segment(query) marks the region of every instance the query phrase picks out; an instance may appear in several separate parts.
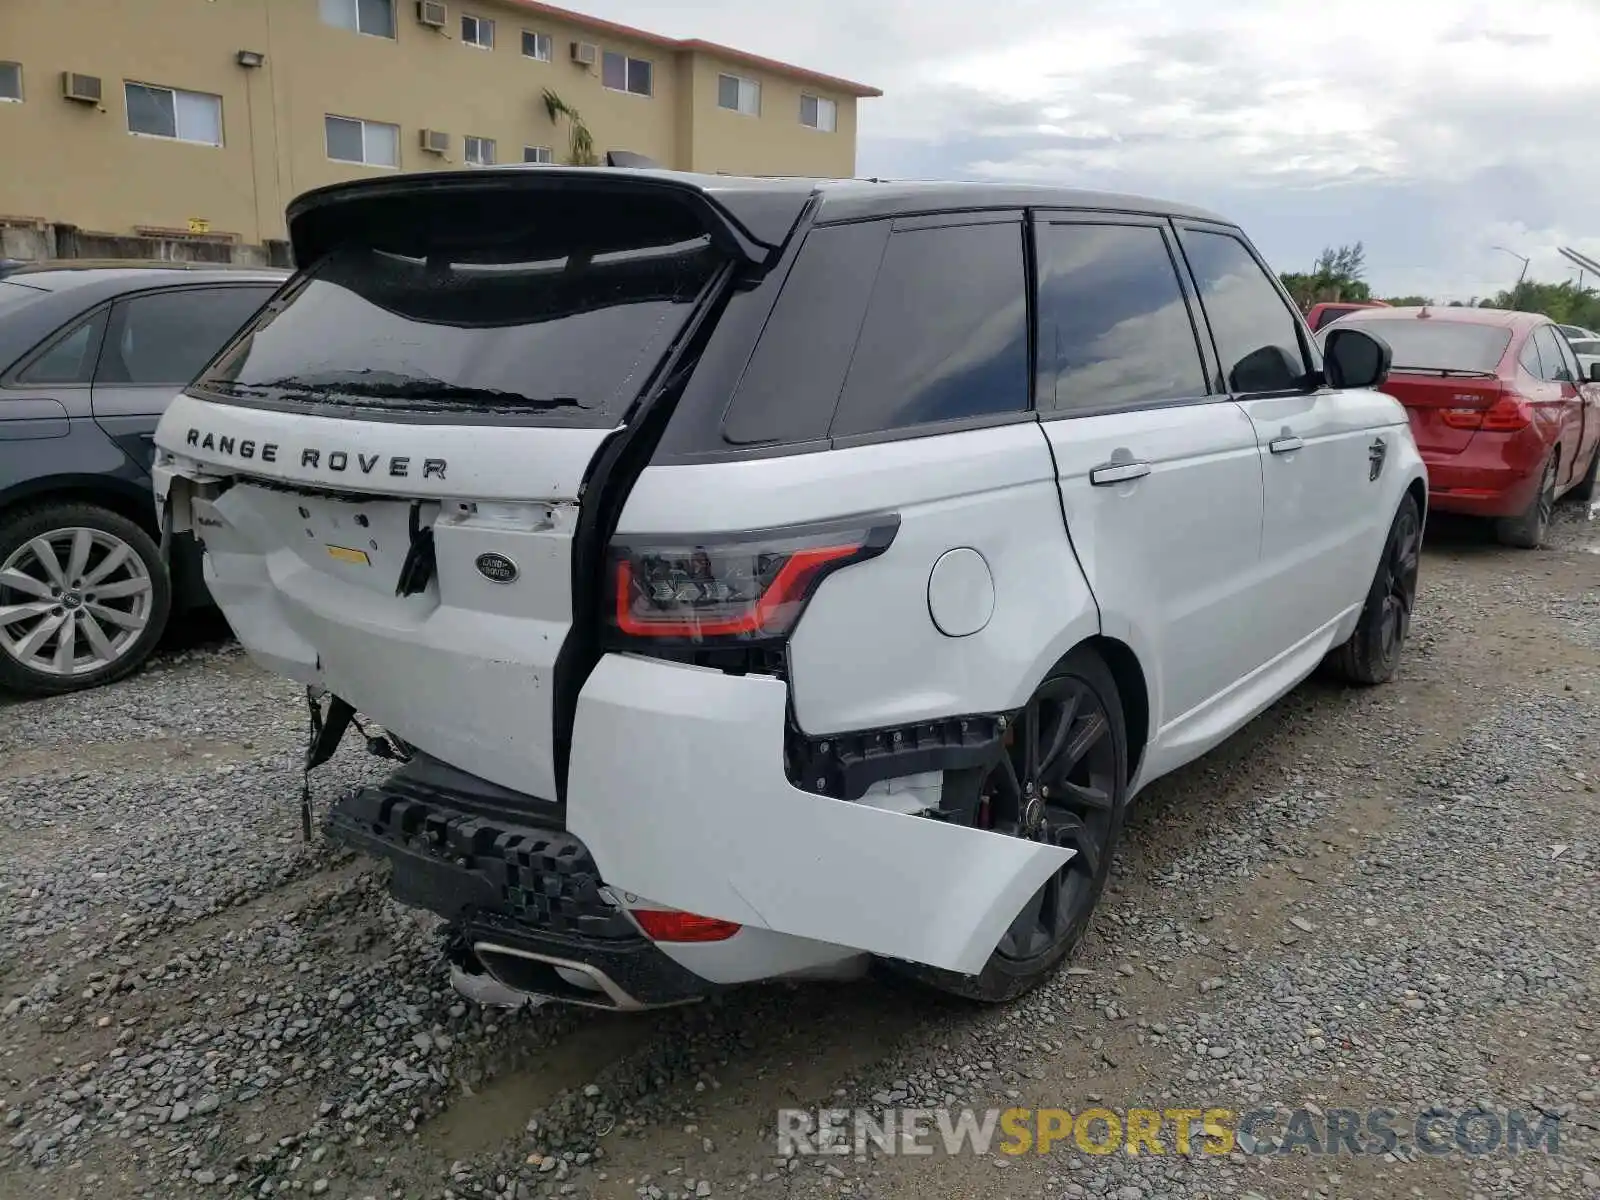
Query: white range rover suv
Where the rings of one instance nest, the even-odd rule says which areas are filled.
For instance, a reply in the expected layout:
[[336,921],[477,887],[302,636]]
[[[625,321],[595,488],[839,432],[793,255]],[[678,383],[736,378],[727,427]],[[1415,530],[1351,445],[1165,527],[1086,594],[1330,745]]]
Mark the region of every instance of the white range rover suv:
[[1040,187],[755,179],[545,166],[399,176],[308,192],[288,210],[298,273],[165,413],[156,478],[165,529],[203,540],[208,585],[251,655],[309,689],[315,766],[359,713],[381,726],[399,764],[387,781],[338,798],[325,818],[328,835],[391,861],[394,895],[447,917],[458,982],[615,1009],[674,1004],[746,981],[850,973],[875,960],[964,996],[1005,1001],[1046,978],[1076,943],[1104,886],[1129,800],[1142,786],[1216,745],[1327,660],[1353,682],[1378,683],[1395,671],[1414,602],[1427,482],[1401,405],[1381,393],[1388,348],[1361,331],[1334,332],[1323,351],[1239,228],[1204,211],[1141,199]]

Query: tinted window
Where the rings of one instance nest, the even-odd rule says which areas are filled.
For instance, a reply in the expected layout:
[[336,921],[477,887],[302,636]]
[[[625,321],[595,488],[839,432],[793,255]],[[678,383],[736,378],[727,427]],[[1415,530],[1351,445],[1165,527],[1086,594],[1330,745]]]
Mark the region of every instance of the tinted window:
[[1237,394],[1293,390],[1308,371],[1298,337],[1296,317],[1272,281],[1241,240],[1231,235],[1186,229],[1181,233],[1184,250],[1200,291],[1228,387]]
[[1571,383],[1576,381],[1576,361],[1569,362],[1569,349],[1565,340],[1552,326],[1542,326],[1535,332],[1541,359],[1545,365],[1544,378],[1551,380]]
[[[227,397],[408,413],[490,413],[554,424],[612,428],[620,420],[677,336],[721,261],[705,237],[596,252],[543,248],[543,257],[525,259],[514,239],[486,226],[493,237],[475,245],[461,243],[432,257],[392,253],[348,242],[317,263],[291,292],[269,307],[251,333],[209,371],[199,386]],[[524,226],[550,239],[546,224],[531,220]],[[405,229],[428,237],[421,224]]]
[[1580,339],[1569,342],[1575,354],[1587,356],[1600,356],[1600,340],[1586,339]]
[[889,234],[889,222],[878,221],[812,229],[806,238],[733,400],[724,423],[724,436],[734,443],[789,442],[819,439],[827,436]]
[[[1494,373],[1511,340],[1511,331],[1504,327],[1452,321],[1443,318],[1382,320],[1352,317],[1341,321],[1338,327],[1361,329],[1384,340],[1393,352],[1393,371],[1436,371],[1443,370]],[[1536,373],[1539,365],[1536,356],[1524,355],[1527,370]]]
[[1206,394],[1206,381],[1190,316],[1163,233],[1151,226],[1056,224],[1038,230],[1039,290],[1039,409],[1095,409]]
[[1331,307],[1322,309],[1317,315],[1315,328],[1319,330],[1336,320],[1350,313],[1360,311],[1358,307],[1350,306],[1344,307]]
[[96,384],[125,385],[187,385],[272,293],[271,287],[230,287],[176,290],[137,296],[116,304],[95,378]]
[[1530,335],[1524,343],[1518,357],[1519,364],[1522,369],[1535,378],[1544,378],[1544,369],[1536,338]]
[[106,315],[103,310],[81,323],[57,340],[23,369],[17,377],[19,383],[38,385],[88,384],[93,376],[96,356]]
[[1021,223],[999,223],[898,230],[890,237],[872,293],[831,433],[836,436],[863,434],[928,423],[1026,410],[1028,402],[1028,353],[1026,286]]

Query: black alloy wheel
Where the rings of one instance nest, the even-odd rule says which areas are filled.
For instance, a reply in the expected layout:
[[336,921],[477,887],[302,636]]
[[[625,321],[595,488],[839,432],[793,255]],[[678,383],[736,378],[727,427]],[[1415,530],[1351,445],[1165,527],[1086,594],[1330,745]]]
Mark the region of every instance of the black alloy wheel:
[[1369,686],[1389,681],[1398,669],[1415,608],[1423,537],[1421,514],[1415,498],[1408,494],[1402,501],[1394,517],[1369,592],[1355,629],[1347,641],[1332,652],[1327,660],[1335,675],[1350,683]]
[[1553,452],[1544,466],[1538,491],[1526,511],[1515,518],[1503,518],[1497,522],[1496,531],[1499,540],[1509,546],[1524,549],[1536,549],[1541,546],[1548,532],[1555,506],[1559,471],[1559,456]]
[[943,991],[974,1000],[1003,1003],[1028,992],[1048,978],[1080,940],[1104,888],[1122,826],[1126,803],[1128,757],[1123,712],[1114,678],[1097,653],[1080,648],[1056,666],[1013,720],[991,764],[976,771],[947,773],[945,808],[960,810],[974,827],[1071,849],[1074,856],[1033,894],[1005,931],[980,976],[966,976],[925,967],[902,966],[900,970]]

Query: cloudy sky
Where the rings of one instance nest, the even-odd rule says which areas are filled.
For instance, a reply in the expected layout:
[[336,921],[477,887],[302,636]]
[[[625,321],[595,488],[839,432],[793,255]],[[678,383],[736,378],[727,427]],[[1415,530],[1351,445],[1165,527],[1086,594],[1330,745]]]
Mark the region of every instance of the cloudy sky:
[[1532,258],[1532,276],[1556,281],[1577,275],[1555,251],[1563,244],[1600,258],[1600,0],[1078,0],[809,0],[801,5],[749,0],[572,0],[583,11],[679,37],[702,37],[881,87],[886,97],[861,102],[858,174],[908,178],[1011,178],[1138,192],[1207,205],[1240,221],[1279,270],[1306,270],[1324,245],[1364,241],[1372,285],[1381,294],[1424,293],[1443,299],[1488,295],[1515,282],[1522,265],[1495,245]]

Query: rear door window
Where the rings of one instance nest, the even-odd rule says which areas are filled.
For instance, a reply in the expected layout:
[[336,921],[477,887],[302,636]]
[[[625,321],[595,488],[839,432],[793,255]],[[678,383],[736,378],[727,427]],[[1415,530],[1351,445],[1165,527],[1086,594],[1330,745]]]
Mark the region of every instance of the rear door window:
[[866,435],[937,423],[1025,412],[1029,404],[1028,304],[1021,217],[975,223],[898,223],[885,248],[830,432],[835,437]]
[[322,411],[346,417],[396,417],[609,428],[618,425],[688,321],[725,258],[693,229],[674,238],[627,240],[627,226],[596,222],[608,240],[585,246],[583,227],[504,213],[510,230],[455,228],[445,213],[398,227],[395,250],[348,242],[322,258],[264,312],[251,330],[196,386],[221,398]]
[[1530,334],[1524,343],[1518,357],[1518,363],[1523,370],[1536,379],[1544,379],[1544,368],[1536,337]]
[[885,220],[813,228],[798,254],[724,419],[724,437],[735,444],[795,443],[825,438],[833,418],[892,224]]
[[1196,333],[1163,228],[1154,224],[1102,224],[1075,222],[1043,223],[1037,228],[1038,288],[1038,406],[1041,412],[1101,411],[1206,395],[1207,385]]
[[98,312],[80,322],[56,338],[21,369],[16,376],[16,383],[27,386],[57,386],[86,385],[91,382],[108,311],[102,307]]
[[1554,326],[1546,325],[1538,328],[1535,333],[1541,359],[1545,365],[1545,378],[1557,382],[1575,383],[1577,378],[1576,361],[1571,356],[1570,349],[1564,337],[1557,332]]
[[96,385],[124,386],[157,385],[180,387],[187,385],[270,296],[274,288],[265,285],[174,289],[127,297],[113,306],[110,323],[94,379]]
[[1222,367],[1225,384],[1234,394],[1256,394],[1290,391],[1300,387],[1309,369],[1299,334],[1300,325],[1295,312],[1244,242],[1231,233],[1187,227],[1181,230],[1182,247],[1196,283]]

